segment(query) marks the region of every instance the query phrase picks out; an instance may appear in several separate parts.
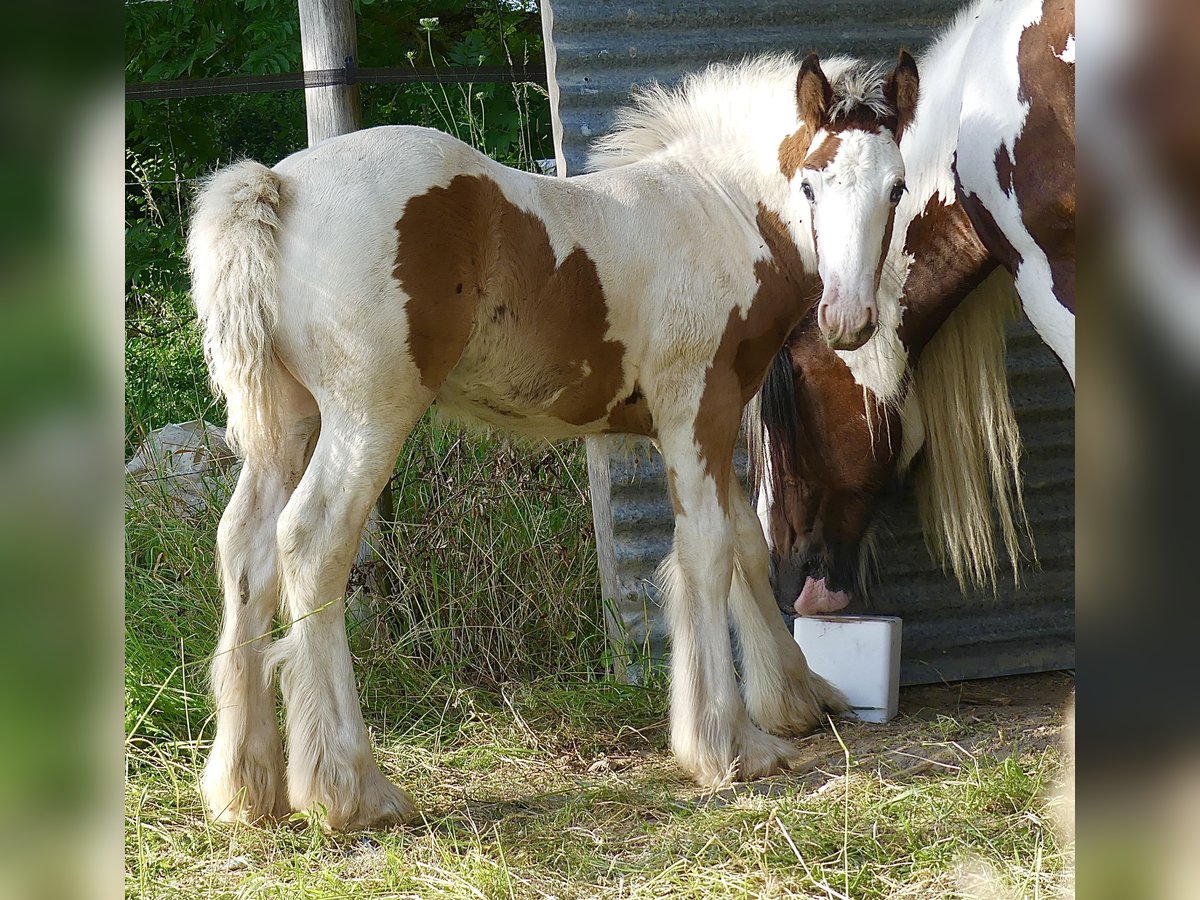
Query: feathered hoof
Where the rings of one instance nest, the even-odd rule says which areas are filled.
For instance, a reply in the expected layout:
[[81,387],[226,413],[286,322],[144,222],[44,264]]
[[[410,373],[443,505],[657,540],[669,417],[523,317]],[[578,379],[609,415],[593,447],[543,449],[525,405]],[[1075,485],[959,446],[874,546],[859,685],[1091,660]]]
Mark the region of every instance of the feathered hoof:
[[201,781],[201,794],[213,820],[222,823],[258,823],[286,817],[290,811],[283,785],[281,759],[271,758],[264,761],[245,757],[233,761],[213,755],[206,766]]
[[788,771],[798,755],[798,749],[790,742],[762,731],[746,721],[744,726],[725,740],[707,744],[675,741],[675,750],[680,766],[703,787],[716,790],[738,781],[749,781]]
[[805,667],[803,676],[793,675],[787,679],[782,690],[753,692],[747,695],[746,704],[750,717],[759,727],[773,734],[788,737],[801,737],[818,729],[825,722],[827,714],[839,714],[850,707],[840,692],[822,677],[812,672]]
[[389,781],[373,764],[369,770],[361,775],[352,791],[342,784],[337,791],[321,796],[321,791],[311,792],[305,797],[292,796],[292,806],[298,810],[321,809],[324,813],[322,824],[328,831],[345,832],[386,829],[410,823],[419,817],[418,809],[409,794]]

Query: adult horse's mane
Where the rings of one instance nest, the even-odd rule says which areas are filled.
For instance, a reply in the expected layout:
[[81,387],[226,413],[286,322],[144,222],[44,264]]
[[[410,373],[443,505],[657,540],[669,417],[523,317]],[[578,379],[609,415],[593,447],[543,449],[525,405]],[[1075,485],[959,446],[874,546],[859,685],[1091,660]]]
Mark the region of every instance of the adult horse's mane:
[[[638,162],[670,148],[691,147],[701,151],[717,138],[724,142],[721,153],[727,157],[731,140],[754,153],[775,153],[781,128],[794,130],[796,119],[796,82],[802,61],[793,55],[774,53],[748,58],[736,63],[715,63],[701,71],[688,74],[674,87],[654,83],[634,89],[632,103],[617,111],[612,130],[595,141],[588,154],[588,170],[598,171]],[[888,69],[883,65],[835,55],[820,62],[834,92],[829,114],[833,122],[862,105],[883,118],[890,112],[882,87]],[[764,139],[764,128],[772,133]]]
[[1024,503],[1020,462],[1022,443],[1006,378],[1006,325],[1017,316],[1017,298],[1008,273],[998,270],[956,308],[922,352],[912,375],[912,390],[921,415],[925,437],[924,462],[915,472],[918,512],[928,548],[936,561],[951,571],[960,585],[995,590],[999,556],[996,546],[995,524],[999,530],[1015,583],[1019,583],[1021,536],[1032,537]]

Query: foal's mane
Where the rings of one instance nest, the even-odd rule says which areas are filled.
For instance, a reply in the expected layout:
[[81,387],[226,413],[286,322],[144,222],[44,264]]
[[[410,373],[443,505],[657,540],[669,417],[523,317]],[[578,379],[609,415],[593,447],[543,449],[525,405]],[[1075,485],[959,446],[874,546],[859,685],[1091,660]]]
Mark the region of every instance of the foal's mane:
[[[736,63],[712,63],[703,71],[687,74],[678,85],[668,87],[655,82],[634,89],[631,104],[617,111],[612,130],[594,142],[588,155],[588,169],[595,172],[641,161],[672,148],[721,146],[721,153],[755,152],[775,154],[777,147],[769,143],[797,129],[796,82],[801,60],[792,54],[778,53],[748,58]],[[821,66],[834,91],[829,117],[836,120],[863,106],[882,118],[891,112],[881,88],[888,68],[883,64],[835,56],[821,60]]]

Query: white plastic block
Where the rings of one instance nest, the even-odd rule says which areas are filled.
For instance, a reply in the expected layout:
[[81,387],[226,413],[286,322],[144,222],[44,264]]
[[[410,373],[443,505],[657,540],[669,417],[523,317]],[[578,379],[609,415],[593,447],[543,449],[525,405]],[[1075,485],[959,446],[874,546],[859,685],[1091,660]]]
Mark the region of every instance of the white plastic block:
[[845,694],[855,715],[867,722],[885,722],[897,715],[901,642],[901,618],[887,616],[801,616],[795,620],[794,637],[802,649],[811,669],[825,678]]

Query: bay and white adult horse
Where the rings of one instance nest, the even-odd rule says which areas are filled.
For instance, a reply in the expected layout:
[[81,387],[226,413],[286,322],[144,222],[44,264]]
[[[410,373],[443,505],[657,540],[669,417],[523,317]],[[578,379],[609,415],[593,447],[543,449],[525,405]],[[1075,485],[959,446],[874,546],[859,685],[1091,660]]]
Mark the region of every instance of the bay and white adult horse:
[[[904,171],[896,140],[911,117],[917,91],[915,64],[905,56],[893,72],[850,64],[774,57],[696,75],[675,91],[647,91],[602,146],[598,173],[564,181],[509,170],[438,131],[404,127],[377,128],[327,141],[269,168],[248,160],[215,173],[198,197],[188,242],[195,297],[213,382],[227,400],[230,435],[246,462],[217,534],[225,613],[213,668],[216,730],[201,785],[210,811],[220,819],[253,818],[324,806],[331,828],[352,829],[406,820],[415,813],[410,797],[387,780],[374,761],[356,690],[344,625],[343,591],[363,522],[412,427],[430,405],[491,425],[549,438],[615,432],[650,435],[666,460],[676,519],[675,547],[665,569],[672,642],[671,741],[680,764],[704,784],[763,775],[784,768],[795,748],[779,736],[804,733],[842,701],[809,667],[775,611],[762,532],[731,466],[741,414],[785,338],[812,303],[818,285],[805,172],[843,172],[850,186],[830,191],[824,216],[841,204],[871,211],[839,253],[822,253],[822,271],[850,282],[862,266],[875,267]],[[277,666],[286,710],[286,774],[271,685]],[[727,623],[731,618],[744,650],[740,696]],[[277,606],[288,633],[273,643],[269,635]]]
[[999,531],[1015,573],[1024,518],[1020,486],[1020,440],[1005,379],[1004,323],[1011,312],[1013,283],[1031,321],[1074,379],[1075,38],[1073,0],[980,0],[966,7],[921,58],[922,88],[914,122],[901,137],[909,190],[896,208],[893,236],[871,309],[880,326],[865,340],[829,328],[835,306],[854,316],[868,314],[826,289],[827,316],[807,316],[794,331],[764,384],[756,453],[759,512],[771,544],[778,588],[799,613],[828,612],[844,607],[862,582],[877,499],[923,447],[926,461],[917,469],[919,509],[931,549],[965,586],[994,586],[998,557],[991,510],[998,509]]
[[[939,217],[925,227],[944,228],[959,203],[988,251],[1012,274],[1025,311],[1042,338],[1059,356],[1074,382],[1075,234],[1075,25],[1074,0],[977,0],[962,11],[920,61],[926,88],[918,115],[919,129],[910,130],[902,146],[913,189],[896,211],[898,233],[906,235],[914,218]],[[839,291],[840,281],[831,273],[825,284],[817,321],[831,347],[847,351],[861,347],[871,335],[855,324],[881,316],[883,305],[897,300]],[[818,196],[830,176],[808,179]],[[813,210],[819,227],[821,211]]]

